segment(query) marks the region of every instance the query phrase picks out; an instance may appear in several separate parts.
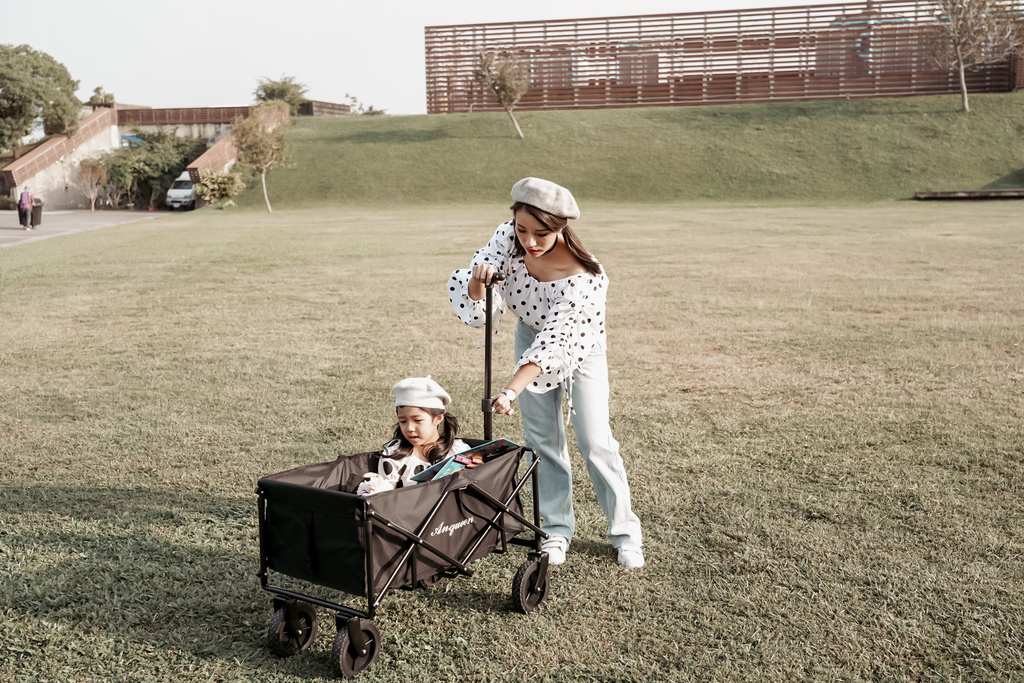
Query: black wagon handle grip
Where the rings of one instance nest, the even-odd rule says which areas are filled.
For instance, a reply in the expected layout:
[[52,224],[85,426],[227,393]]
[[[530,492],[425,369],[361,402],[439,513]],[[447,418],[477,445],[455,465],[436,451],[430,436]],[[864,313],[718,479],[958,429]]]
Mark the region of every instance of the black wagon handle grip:
[[504,281],[505,275],[499,271],[495,271],[491,281],[486,284],[485,297],[485,357],[484,380],[484,393],[481,403],[483,415],[483,430],[485,442],[492,440],[492,430],[493,404],[491,400],[491,365],[492,343],[492,317],[493,283]]

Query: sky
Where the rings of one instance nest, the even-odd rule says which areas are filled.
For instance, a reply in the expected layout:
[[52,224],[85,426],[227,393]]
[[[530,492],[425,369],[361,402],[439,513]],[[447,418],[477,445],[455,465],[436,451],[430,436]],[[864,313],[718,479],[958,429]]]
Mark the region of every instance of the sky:
[[79,83],[78,98],[85,101],[99,85],[119,102],[160,108],[236,106],[251,104],[258,80],[290,76],[307,86],[309,99],[346,103],[347,95],[394,116],[426,113],[424,31],[426,26],[674,13],[807,5],[808,0],[520,0],[505,3],[486,0],[359,0],[247,0],[243,2],[182,0],[147,2],[118,0],[84,3],[79,0],[0,0],[0,44],[26,45],[55,57]]

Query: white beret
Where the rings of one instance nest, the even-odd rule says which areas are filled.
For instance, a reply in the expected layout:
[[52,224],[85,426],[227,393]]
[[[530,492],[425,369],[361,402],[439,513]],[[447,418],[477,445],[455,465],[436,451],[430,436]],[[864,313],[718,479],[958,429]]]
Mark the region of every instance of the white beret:
[[396,383],[391,389],[396,398],[395,407],[404,406],[443,409],[451,402],[450,396],[438,383],[429,376],[422,378],[408,378]]
[[532,177],[527,177],[517,182],[512,188],[511,195],[514,201],[530,205],[558,217],[569,219],[577,219],[581,216],[576,202],[569,190],[550,181]]

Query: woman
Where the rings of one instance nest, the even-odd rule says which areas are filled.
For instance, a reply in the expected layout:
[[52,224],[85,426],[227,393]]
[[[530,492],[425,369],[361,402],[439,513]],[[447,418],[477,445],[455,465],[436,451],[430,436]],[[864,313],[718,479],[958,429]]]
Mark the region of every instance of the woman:
[[488,244],[474,255],[472,270],[456,270],[449,281],[449,295],[456,314],[467,324],[479,328],[485,324],[484,300],[486,284],[500,270],[506,279],[495,285],[506,305],[518,316],[514,345],[517,361],[512,379],[493,399],[495,413],[512,414],[512,403],[519,398],[527,445],[540,457],[538,498],[544,529],[550,536],[543,545],[551,564],[562,564],[575,529],[571,471],[561,405],[563,392],[567,395],[572,425],[599,502],[609,522],[608,539],[617,550],[619,563],[630,569],[644,566],[640,521],[632,511],[627,477],[609,423],[605,322],[607,278],[599,262],[584,247],[567,223],[581,214],[571,193],[557,184],[537,178],[523,178],[512,188],[512,220],[499,226]]
[[30,186],[26,185],[19,198],[18,206],[20,219],[23,227],[26,231],[33,229],[32,218],[34,199]]

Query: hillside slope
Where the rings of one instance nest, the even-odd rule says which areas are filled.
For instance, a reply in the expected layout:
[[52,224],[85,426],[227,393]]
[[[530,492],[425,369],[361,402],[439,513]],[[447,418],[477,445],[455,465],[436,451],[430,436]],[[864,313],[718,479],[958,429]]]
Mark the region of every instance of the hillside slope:
[[[518,113],[526,138],[520,141],[504,113],[329,119],[294,119],[289,135],[296,166],[275,171],[268,178],[272,201],[279,207],[306,203],[410,203],[489,202],[504,197],[515,180],[528,175],[547,177],[569,186],[580,198],[663,203],[698,200],[725,201],[854,202],[908,198],[916,191],[1024,187],[1024,93],[972,96],[972,113],[960,113],[958,96],[789,103]],[[255,205],[259,192],[249,191],[242,203]]]

